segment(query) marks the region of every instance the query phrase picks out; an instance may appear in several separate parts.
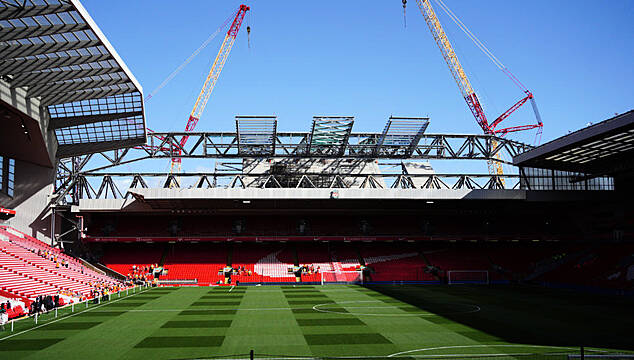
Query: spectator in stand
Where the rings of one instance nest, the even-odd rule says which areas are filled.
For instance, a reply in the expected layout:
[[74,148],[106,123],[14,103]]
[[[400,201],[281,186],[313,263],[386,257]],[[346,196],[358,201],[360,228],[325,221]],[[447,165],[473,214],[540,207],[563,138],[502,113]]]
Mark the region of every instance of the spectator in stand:
[[36,299],[36,301],[34,303],[34,312],[36,313],[40,313],[41,311],[41,296],[37,296]]
[[47,295],[45,299],[44,304],[45,307],[47,312],[53,309],[54,308],[54,304],[52,296],[48,295]]
[[4,331],[5,329],[5,325],[8,321],[8,314],[4,307],[4,304],[2,304],[2,306],[0,309],[0,322],[1,330]]

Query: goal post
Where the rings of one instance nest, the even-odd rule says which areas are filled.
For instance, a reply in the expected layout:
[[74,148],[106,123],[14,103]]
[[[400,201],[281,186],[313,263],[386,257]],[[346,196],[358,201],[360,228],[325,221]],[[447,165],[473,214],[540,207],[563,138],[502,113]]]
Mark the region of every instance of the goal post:
[[321,285],[330,284],[363,284],[363,275],[362,271],[321,271]]
[[447,280],[448,284],[489,284],[489,270],[448,270],[447,273]]

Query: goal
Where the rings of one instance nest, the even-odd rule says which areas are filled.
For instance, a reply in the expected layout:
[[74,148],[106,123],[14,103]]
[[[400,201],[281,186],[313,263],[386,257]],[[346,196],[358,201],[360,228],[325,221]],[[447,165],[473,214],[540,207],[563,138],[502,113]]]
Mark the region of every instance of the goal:
[[328,284],[334,284],[338,283],[345,284],[363,284],[363,276],[362,271],[321,271],[321,285]]
[[448,284],[489,284],[489,271],[485,270],[451,270],[447,272],[447,276]]

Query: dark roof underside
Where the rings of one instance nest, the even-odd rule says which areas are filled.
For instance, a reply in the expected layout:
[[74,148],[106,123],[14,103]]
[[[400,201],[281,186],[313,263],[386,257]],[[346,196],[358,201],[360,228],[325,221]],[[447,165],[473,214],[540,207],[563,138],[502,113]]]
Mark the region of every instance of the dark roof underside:
[[0,5],[0,77],[13,88],[25,88],[27,98],[37,98],[50,114],[49,130],[54,131],[59,145],[56,157],[63,157],[145,143],[145,122],[141,87],[119,56],[78,0],[1,0]]
[[604,121],[561,137],[536,148],[514,157],[513,161],[515,165],[523,167],[533,167],[577,172],[594,175],[612,175],[621,173],[630,172],[634,169],[634,109]]

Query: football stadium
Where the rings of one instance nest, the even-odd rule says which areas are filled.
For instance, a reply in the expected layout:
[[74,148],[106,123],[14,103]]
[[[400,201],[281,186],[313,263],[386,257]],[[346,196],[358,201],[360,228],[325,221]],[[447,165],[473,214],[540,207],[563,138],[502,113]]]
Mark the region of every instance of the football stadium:
[[[465,23],[481,30],[460,1],[426,0],[346,4],[194,2],[175,5],[167,2],[104,2],[72,0],[0,0],[0,359],[516,359],[537,360],[634,359],[634,110],[587,99],[587,107],[605,105],[602,117],[575,119],[566,102],[544,99],[546,106],[538,109],[537,97],[499,60],[481,39]],[[369,64],[422,63],[414,71],[427,80],[422,91],[416,77],[362,73],[370,84],[345,80],[360,73],[344,59],[366,47],[405,45],[412,38],[426,59],[416,59],[409,53],[367,55]],[[432,103],[409,96],[393,101],[351,96],[348,108],[340,92],[323,88],[311,93],[311,102],[354,114],[319,115],[309,105],[295,103],[305,89],[322,86],[321,80],[366,94],[380,88],[397,99],[398,86],[420,89]],[[507,80],[505,88],[487,95],[475,91],[471,73],[462,66],[477,53]],[[336,45],[346,31],[388,26],[372,19],[390,17],[393,31],[406,34],[398,41],[379,36],[351,45]],[[320,53],[311,68],[299,58],[270,69],[271,61],[294,56],[283,48]],[[300,22],[310,29],[310,47],[295,43],[292,35],[275,33]],[[586,81],[603,81],[579,90],[610,93],[611,78],[587,73]],[[340,72],[324,80],[319,68],[332,66],[330,56],[338,57]],[[411,116],[381,115],[400,103],[410,103]],[[518,49],[524,45],[501,36],[489,42]],[[499,111],[491,104],[493,96],[505,101],[508,94],[512,106]],[[335,27],[334,33],[311,33],[313,22]],[[161,40],[144,50],[139,41],[148,36]],[[556,82],[556,78],[528,78],[526,84]],[[150,12],[155,30],[142,32]],[[308,86],[301,91],[291,79],[299,76]],[[132,70],[143,80],[156,89],[146,92]],[[626,91],[623,99],[631,99],[631,71]],[[180,20],[198,28],[196,35],[185,24],[179,33]],[[249,102],[240,91],[263,97]],[[343,12],[348,26],[334,26]],[[494,2],[477,4],[491,13]],[[195,52],[183,61],[182,50]],[[527,59],[544,64],[537,54]]]

